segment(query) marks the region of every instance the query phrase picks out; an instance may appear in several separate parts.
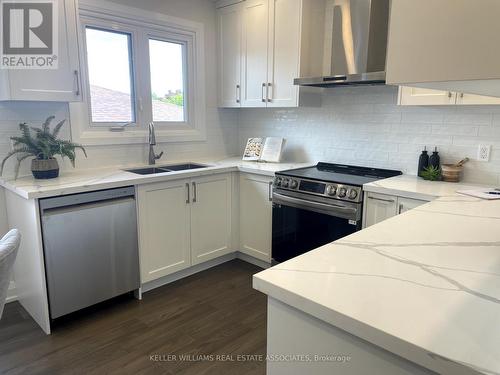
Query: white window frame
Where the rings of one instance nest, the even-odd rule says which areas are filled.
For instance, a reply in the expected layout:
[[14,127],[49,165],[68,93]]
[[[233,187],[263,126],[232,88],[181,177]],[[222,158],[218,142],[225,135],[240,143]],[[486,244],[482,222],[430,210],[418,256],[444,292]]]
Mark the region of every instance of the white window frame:
[[[168,41],[183,42],[186,46],[186,58],[184,69],[186,86],[185,107],[185,122],[156,122],[156,137],[158,142],[185,142],[206,140],[205,105],[204,29],[202,24],[195,22],[107,2],[94,0],[81,0],[79,4],[80,21],[79,26],[81,78],[85,88],[82,92],[84,101],[69,104],[72,135],[74,141],[86,145],[106,145],[146,143],[148,135],[147,124],[152,118],[151,86],[149,72],[149,38]],[[92,126],[91,119],[89,90],[84,33],[86,26],[92,26],[131,34],[133,75],[137,124],[125,127],[123,131],[118,132],[110,131],[110,127],[118,125],[114,123]],[[138,86],[138,77],[141,77],[142,86]]]

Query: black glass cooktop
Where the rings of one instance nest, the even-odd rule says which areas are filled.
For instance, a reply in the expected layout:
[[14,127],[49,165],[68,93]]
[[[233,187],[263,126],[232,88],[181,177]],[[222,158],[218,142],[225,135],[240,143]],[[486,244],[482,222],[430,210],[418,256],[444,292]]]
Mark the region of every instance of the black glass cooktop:
[[373,168],[326,163],[320,162],[315,166],[288,170],[277,173],[277,175],[282,175],[292,177],[328,182],[358,186],[362,186],[363,184],[403,174],[401,171]]

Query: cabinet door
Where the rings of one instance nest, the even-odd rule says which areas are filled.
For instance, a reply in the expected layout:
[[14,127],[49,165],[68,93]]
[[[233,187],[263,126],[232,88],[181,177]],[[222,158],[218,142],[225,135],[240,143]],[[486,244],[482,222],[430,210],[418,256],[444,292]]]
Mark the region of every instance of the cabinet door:
[[58,7],[58,69],[46,70],[31,69],[25,70],[11,70],[8,75],[10,90],[10,99],[15,100],[52,101],[72,102],[81,100],[81,87],[78,55],[79,56],[77,37],[77,24],[75,0],[60,0],[55,2]]
[[230,174],[220,174],[216,175],[193,179],[191,185],[191,248],[192,264],[197,264],[220,256],[231,252],[231,178]]
[[457,104],[460,105],[496,105],[500,104],[500,98],[496,97],[491,97],[471,94],[459,93],[457,96]]
[[406,106],[417,105],[454,105],[456,101],[457,94],[455,92],[443,91],[420,88],[413,87],[399,86],[399,97],[398,104]]
[[218,10],[218,38],[219,58],[218,62],[219,72],[219,107],[240,107],[241,91],[241,51],[242,23],[241,16],[243,7],[239,4],[235,4]]
[[248,0],[242,3],[243,11],[242,18],[243,26],[242,49],[242,83],[241,87],[242,91],[241,103],[242,107],[266,107],[267,87],[268,80],[267,75],[268,48],[269,0]]
[[427,203],[426,201],[413,199],[408,198],[398,197],[398,214],[401,214],[412,209],[424,204]]
[[371,226],[389,218],[397,215],[397,198],[393,196],[388,195],[371,193],[367,193],[366,200],[365,211],[364,213],[365,227]]
[[271,262],[272,226],[272,178],[264,177],[251,174],[240,174],[240,251],[246,254],[267,262]]
[[299,77],[300,39],[301,17],[301,6],[302,0],[270,0],[269,33],[268,77],[267,107],[297,107],[299,87],[293,84],[293,79]]
[[144,283],[186,268],[190,266],[190,208],[188,194],[189,179],[164,183],[145,185],[140,186],[138,190],[138,205],[141,276],[141,282]]

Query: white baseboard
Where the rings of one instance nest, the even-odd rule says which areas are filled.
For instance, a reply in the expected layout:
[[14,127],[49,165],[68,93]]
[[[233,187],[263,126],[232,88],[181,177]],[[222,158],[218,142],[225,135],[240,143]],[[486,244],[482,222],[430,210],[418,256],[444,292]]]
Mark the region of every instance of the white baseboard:
[[[206,262],[175,273],[147,283],[142,285],[140,290],[140,294],[189,276],[216,266],[236,258],[265,269],[272,266],[268,263],[243,253],[237,251]],[[14,281],[11,281],[8,289],[6,303],[13,302],[18,300]],[[138,297],[140,299],[139,294]]]
[[271,267],[271,264],[243,253],[238,251],[235,256],[239,259],[251,264],[255,265],[264,269]]
[[141,294],[164,285],[168,284],[186,277],[190,276],[194,274],[208,269],[226,262],[232,260],[236,258],[236,253],[231,253],[220,257],[191,267],[174,273],[152,281],[146,283],[141,286]]
[[9,287],[7,293],[6,303],[17,301],[17,295],[14,281],[11,281],[9,285]]
[[218,258],[205,262],[163,277],[153,281],[143,284],[137,294],[136,298],[141,299],[143,293],[147,292],[162,286],[211,268],[237,258],[262,268],[268,268],[272,265],[263,261],[237,251],[233,253],[227,254]]

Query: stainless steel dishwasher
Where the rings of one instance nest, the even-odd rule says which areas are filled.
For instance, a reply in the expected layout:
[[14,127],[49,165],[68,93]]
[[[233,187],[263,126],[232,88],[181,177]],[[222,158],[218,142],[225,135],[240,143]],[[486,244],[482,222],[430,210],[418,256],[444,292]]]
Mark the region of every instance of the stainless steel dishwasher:
[[121,188],[49,198],[40,200],[40,205],[46,272],[49,299],[50,317],[54,319],[119,295],[138,289],[140,284],[136,208],[134,187]]

